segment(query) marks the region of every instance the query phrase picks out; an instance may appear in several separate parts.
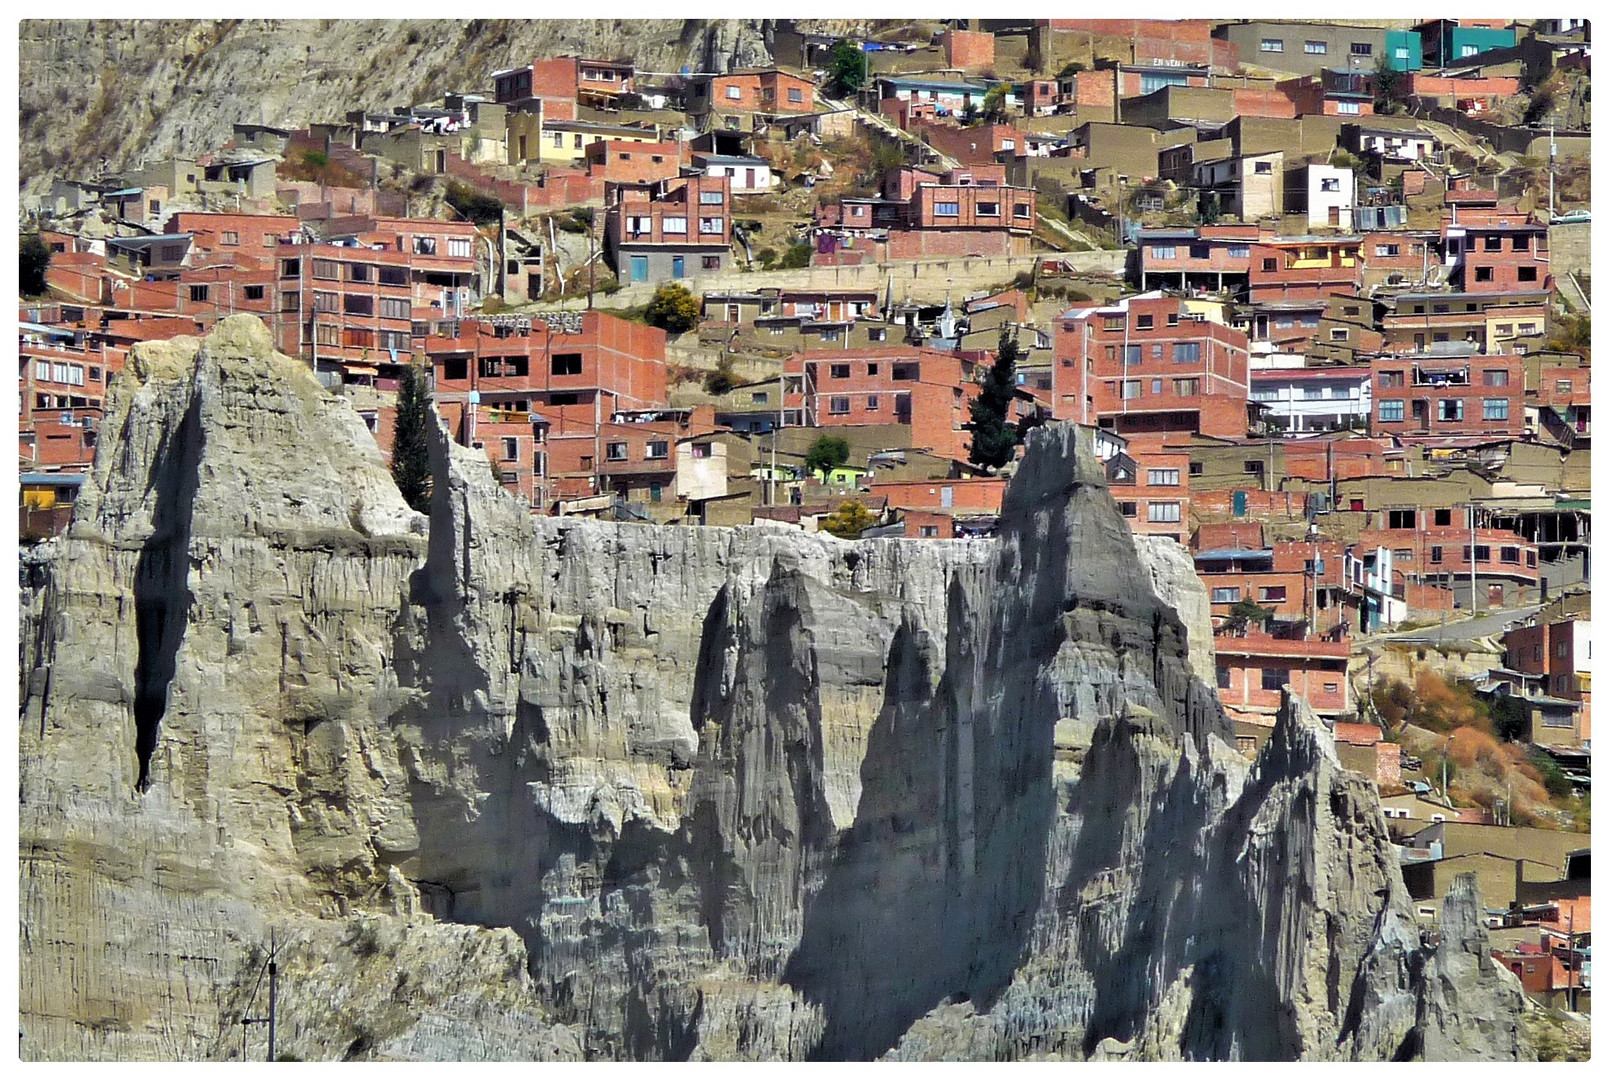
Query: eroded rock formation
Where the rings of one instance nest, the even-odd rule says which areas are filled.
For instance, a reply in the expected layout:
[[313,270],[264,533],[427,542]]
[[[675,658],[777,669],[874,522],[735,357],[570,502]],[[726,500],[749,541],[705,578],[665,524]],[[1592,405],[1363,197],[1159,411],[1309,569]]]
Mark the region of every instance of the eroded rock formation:
[[293,361],[273,355],[260,322],[235,316],[204,340],[141,347],[111,396],[105,439],[68,536],[24,558],[21,877],[24,1056],[225,1058],[242,1054],[241,1017],[263,1015],[262,956],[271,934],[281,943],[280,1050],[304,1058],[1342,1058],[1518,1056],[1518,984],[1484,956],[1479,919],[1450,917],[1439,949],[1421,944],[1372,785],[1339,767],[1330,732],[1294,699],[1256,762],[1241,759],[1213,690],[1205,599],[1185,557],[1130,537],[1079,428],[1035,431],[992,541],[845,541],[777,529],[666,528],[532,517],[498,487],[483,458],[436,434],[429,522],[403,505],[361,420]]

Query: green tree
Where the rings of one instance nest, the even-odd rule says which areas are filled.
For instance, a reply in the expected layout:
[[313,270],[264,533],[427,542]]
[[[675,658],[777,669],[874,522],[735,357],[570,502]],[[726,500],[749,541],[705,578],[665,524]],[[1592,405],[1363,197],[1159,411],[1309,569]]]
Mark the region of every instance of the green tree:
[[841,437],[822,435],[807,451],[805,466],[809,473],[824,478],[832,470],[848,462],[850,451],[849,444]]
[[393,437],[391,467],[393,478],[404,500],[416,511],[427,514],[430,508],[431,478],[428,444],[428,426],[432,421],[429,390],[424,386],[418,369],[410,364],[403,367],[398,394],[396,419]]
[[1018,433],[1009,420],[1010,408],[1016,392],[1016,365],[1020,352],[1017,342],[1007,331],[1002,330],[995,361],[985,379],[982,390],[970,405],[970,426],[972,435],[969,459],[973,464],[996,470],[1011,461],[1018,441]]
[[1012,88],[1011,83],[1001,82],[991,87],[986,93],[976,114],[978,119],[984,122],[1001,123],[1006,119],[1008,110],[1008,98]]
[[856,41],[841,38],[835,45],[829,57],[827,68],[827,82],[831,92],[841,96],[854,93],[864,85],[868,67],[866,55]]
[[839,538],[849,540],[857,539],[861,532],[875,524],[875,520],[869,510],[858,501],[845,501],[831,514],[822,519],[820,528]]
[[1232,632],[1244,631],[1251,623],[1265,623],[1276,614],[1273,609],[1260,606],[1247,597],[1237,602],[1231,609],[1225,621],[1224,627]]
[[1531,719],[1529,710],[1523,702],[1517,698],[1505,694],[1494,697],[1489,705],[1494,730],[1499,737],[1509,742],[1519,742],[1528,740]]
[[1211,225],[1217,222],[1221,214],[1221,205],[1219,197],[1215,192],[1208,190],[1203,190],[1200,195],[1198,202],[1198,214],[1199,222],[1204,225]]
[[1401,77],[1402,73],[1391,67],[1386,57],[1381,56],[1375,66],[1373,73],[1376,112],[1387,114],[1401,112],[1402,106],[1399,99],[1402,84]]
[[35,296],[44,294],[48,289],[46,277],[52,254],[50,249],[36,232],[22,236],[20,247],[20,266],[19,289],[25,295]]
[[696,325],[699,315],[698,304],[687,287],[676,282],[667,282],[658,288],[646,308],[645,317],[650,324],[665,330],[669,333],[681,333],[691,329]]

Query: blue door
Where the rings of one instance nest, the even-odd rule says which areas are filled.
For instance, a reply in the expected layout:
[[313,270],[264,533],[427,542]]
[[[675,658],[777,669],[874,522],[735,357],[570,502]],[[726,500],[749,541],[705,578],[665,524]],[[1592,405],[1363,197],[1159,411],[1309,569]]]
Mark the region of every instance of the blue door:
[[672,262],[672,270],[673,278],[680,279],[685,276],[685,260],[683,256],[678,255],[673,257]]
[[1243,490],[1238,490],[1233,492],[1233,515],[1237,517],[1245,517],[1248,511],[1248,499],[1247,492]]
[[648,275],[648,260],[646,256],[638,255],[631,256],[630,277],[631,282],[646,282]]

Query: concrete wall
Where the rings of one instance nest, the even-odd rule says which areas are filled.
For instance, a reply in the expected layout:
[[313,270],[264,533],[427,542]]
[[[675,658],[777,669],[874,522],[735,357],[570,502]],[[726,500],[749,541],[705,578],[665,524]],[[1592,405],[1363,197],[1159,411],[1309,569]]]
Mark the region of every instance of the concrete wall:
[[1561,225],[1556,224],[1549,227],[1549,245],[1550,269],[1556,280],[1561,279],[1572,272],[1580,276],[1591,275],[1591,222],[1580,222]]
[[[1011,281],[1018,273],[1033,272],[1041,255],[1026,255],[994,258],[944,258],[846,266],[746,272],[738,268],[698,276],[698,291],[747,291],[766,287],[807,289],[816,288],[861,288],[882,291],[892,279],[896,297],[941,298],[948,292],[958,295]],[[1077,272],[1122,274],[1127,253],[1119,251],[1065,253],[1057,257],[1071,263]],[[597,295],[595,305],[601,308],[629,307],[647,303],[655,289],[653,284],[627,285],[611,295]],[[586,296],[568,298],[562,306],[585,308]]]

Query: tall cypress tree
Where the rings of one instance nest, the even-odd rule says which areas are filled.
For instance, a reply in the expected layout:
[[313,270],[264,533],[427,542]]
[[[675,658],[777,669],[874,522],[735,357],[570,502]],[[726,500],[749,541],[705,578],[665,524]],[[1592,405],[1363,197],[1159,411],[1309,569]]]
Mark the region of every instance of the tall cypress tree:
[[1012,460],[1019,435],[1009,420],[1009,412],[1016,388],[1015,366],[1020,353],[1016,339],[1003,329],[996,358],[985,380],[981,393],[971,402],[970,413],[972,437],[969,459],[974,465],[997,470]]
[[431,478],[427,437],[431,416],[429,391],[422,384],[417,368],[410,364],[403,367],[398,394],[397,413],[394,431],[391,466],[392,474],[400,493],[409,506],[422,513],[428,513],[430,506]]

